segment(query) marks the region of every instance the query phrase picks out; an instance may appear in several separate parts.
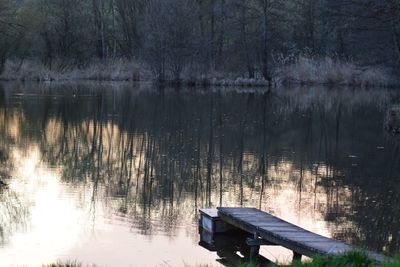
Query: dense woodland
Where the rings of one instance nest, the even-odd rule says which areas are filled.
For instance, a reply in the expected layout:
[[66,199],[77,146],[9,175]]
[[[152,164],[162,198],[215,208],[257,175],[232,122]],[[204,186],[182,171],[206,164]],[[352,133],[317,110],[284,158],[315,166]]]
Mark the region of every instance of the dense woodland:
[[275,66],[289,62],[299,55],[309,55],[315,57],[323,57],[327,56],[354,61],[362,65],[389,67],[394,70],[400,63],[400,0],[199,0],[0,0],[0,74],[8,59],[16,61],[35,60],[52,69],[62,70],[73,67],[82,67],[95,60],[105,62],[118,58],[133,60],[149,67],[160,80],[167,76],[179,79],[183,73],[195,73],[205,75],[211,71],[225,73],[239,73],[250,78],[263,78],[270,81]]

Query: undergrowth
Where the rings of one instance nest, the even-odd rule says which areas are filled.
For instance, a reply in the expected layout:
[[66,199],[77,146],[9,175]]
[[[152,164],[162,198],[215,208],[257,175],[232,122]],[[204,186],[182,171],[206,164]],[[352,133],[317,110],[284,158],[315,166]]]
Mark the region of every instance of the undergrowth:
[[[400,256],[396,257],[389,261],[382,263],[378,263],[370,259],[365,252],[358,251],[354,251],[338,256],[318,256],[309,261],[303,262],[299,261],[295,261],[289,264],[277,264],[273,263],[266,266],[271,267],[373,267],[377,266],[388,267],[400,267]],[[230,267],[256,267],[263,266],[256,263],[247,262],[230,265]]]
[[[363,87],[387,87],[396,85],[398,82],[387,68],[379,66],[362,66],[352,61],[333,57],[315,57],[308,55],[304,55],[287,59],[280,59],[276,64],[271,83],[263,79],[261,75],[261,70],[257,71],[256,78],[247,78],[243,75],[221,72],[213,70],[206,74],[201,74],[194,71],[184,70],[179,81],[167,75],[163,81],[157,81],[162,84],[190,86],[227,86],[250,87],[263,87],[285,85],[317,85]],[[138,62],[126,59],[115,59],[106,61],[96,61],[81,66],[71,63],[55,62],[51,68],[34,60],[14,61],[8,60],[5,65],[4,71],[0,76],[0,80],[13,81],[60,81],[83,80],[108,81],[156,81],[156,77],[145,65]]]
[[324,57],[322,58],[310,56],[300,56],[282,65],[284,66],[280,68],[277,75],[281,83],[290,84],[315,85],[315,84],[334,85],[358,87],[387,87],[397,83],[387,69],[379,66],[361,66],[350,60],[346,60],[332,57]]
[[[400,255],[395,257],[390,261],[378,264],[373,260],[369,259],[366,253],[361,251],[353,251],[342,255],[336,256],[318,256],[309,261],[303,262],[299,261],[295,261],[289,264],[280,264],[272,263],[268,265],[261,265],[257,263],[253,262],[241,262],[233,264],[229,264],[226,266],[233,267],[259,267],[263,266],[268,267],[373,267],[377,266],[386,267],[400,267]],[[41,266],[44,267],[95,267],[95,265],[84,265],[77,262],[72,261],[70,262],[59,262]]]

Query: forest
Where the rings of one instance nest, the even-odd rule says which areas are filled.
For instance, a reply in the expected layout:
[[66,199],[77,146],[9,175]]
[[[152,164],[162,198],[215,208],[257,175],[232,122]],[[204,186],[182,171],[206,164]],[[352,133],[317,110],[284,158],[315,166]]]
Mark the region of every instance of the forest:
[[238,78],[263,81],[268,84],[284,81],[345,84],[350,85],[391,85],[400,64],[400,0],[177,0],[0,0],[0,79],[38,80],[55,79],[59,75],[66,79],[76,78],[97,79],[147,80],[170,81],[213,79],[219,81]]

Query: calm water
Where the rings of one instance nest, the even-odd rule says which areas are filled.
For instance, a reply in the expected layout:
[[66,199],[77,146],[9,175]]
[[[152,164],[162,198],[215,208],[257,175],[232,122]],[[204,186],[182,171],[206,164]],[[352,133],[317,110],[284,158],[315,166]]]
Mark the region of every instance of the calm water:
[[[70,259],[106,266],[175,266],[206,264],[218,266],[217,255],[198,246],[197,211],[201,207],[234,206],[258,207],[318,233],[379,251],[399,251],[400,208],[400,141],[383,131],[384,120],[389,108],[400,101],[400,95],[394,91],[329,89],[319,88],[288,89],[270,93],[256,91],[168,89],[160,90],[130,86],[101,85],[41,86],[35,85],[1,84],[0,89],[0,177],[9,187],[0,189],[0,266],[39,266],[44,263]],[[261,252],[272,260],[284,260],[291,255],[283,250],[266,247]]]

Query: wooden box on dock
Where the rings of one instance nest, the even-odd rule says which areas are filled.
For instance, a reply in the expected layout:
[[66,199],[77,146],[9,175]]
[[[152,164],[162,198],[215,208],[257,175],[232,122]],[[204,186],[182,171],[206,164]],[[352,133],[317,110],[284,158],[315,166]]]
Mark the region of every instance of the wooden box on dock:
[[217,209],[200,209],[200,219],[199,226],[203,229],[213,234],[226,232],[229,228],[229,226],[223,221],[219,218]]

